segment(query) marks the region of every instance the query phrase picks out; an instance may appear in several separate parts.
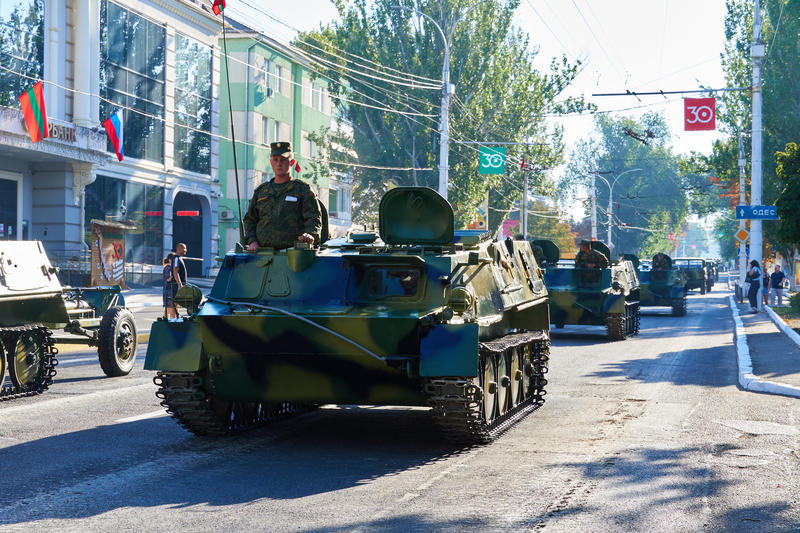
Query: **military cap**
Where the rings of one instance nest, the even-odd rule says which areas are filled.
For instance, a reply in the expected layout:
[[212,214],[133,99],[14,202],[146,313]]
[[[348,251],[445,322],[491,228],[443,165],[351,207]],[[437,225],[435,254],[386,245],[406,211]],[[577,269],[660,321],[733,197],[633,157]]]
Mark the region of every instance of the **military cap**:
[[273,142],[270,144],[271,152],[271,156],[277,155],[288,158],[292,158],[292,150],[290,142],[282,142]]

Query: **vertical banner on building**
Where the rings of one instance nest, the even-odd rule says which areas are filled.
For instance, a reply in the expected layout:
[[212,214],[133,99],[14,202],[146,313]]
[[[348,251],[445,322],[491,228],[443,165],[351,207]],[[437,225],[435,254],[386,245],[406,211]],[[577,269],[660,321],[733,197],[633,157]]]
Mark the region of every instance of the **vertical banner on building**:
[[125,249],[125,230],[128,228],[124,225],[93,220],[91,224],[91,286],[116,285],[126,288],[125,281],[124,257]]
[[715,98],[710,97],[708,98],[688,98],[684,99],[684,111],[685,131],[715,130]]
[[467,227],[467,229],[476,230],[488,230],[488,192],[487,192],[482,202],[477,208],[477,212],[475,217],[471,223]]

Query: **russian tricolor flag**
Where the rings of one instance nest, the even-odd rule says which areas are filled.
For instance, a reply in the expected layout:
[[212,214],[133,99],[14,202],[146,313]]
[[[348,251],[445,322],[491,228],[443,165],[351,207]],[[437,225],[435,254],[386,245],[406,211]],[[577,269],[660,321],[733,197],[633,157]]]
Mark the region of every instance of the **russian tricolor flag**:
[[107,132],[119,161],[123,161],[123,123],[122,110],[119,110],[105,121],[103,125]]

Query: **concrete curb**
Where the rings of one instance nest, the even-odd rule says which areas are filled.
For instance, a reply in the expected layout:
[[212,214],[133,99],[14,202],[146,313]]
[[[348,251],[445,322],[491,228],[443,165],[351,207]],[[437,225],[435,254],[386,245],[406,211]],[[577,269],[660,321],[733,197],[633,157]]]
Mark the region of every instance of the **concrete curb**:
[[800,398],[800,387],[793,386],[771,381],[761,379],[753,374],[752,362],[746,336],[745,329],[739,314],[733,295],[729,295],[729,303],[734,319],[734,342],[736,346],[739,375],[739,383],[745,390],[790,396]]
[[765,306],[765,308],[770,317],[773,321],[779,328],[784,333],[793,341],[800,347],[800,335],[790,327],[788,325],[779,315],[772,310],[770,306]]

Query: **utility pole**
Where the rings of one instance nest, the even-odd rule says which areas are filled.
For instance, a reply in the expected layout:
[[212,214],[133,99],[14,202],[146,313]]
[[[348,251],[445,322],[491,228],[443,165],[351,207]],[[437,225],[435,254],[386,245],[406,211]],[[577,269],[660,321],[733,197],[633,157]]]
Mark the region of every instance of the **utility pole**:
[[450,95],[455,93],[455,87],[450,83],[449,50],[449,39],[443,35],[444,40],[445,38],[444,49],[443,81],[441,105],[441,118],[440,129],[441,133],[440,144],[439,173],[439,194],[446,199],[448,198],[448,175],[449,153],[449,107]]
[[[743,132],[739,131],[739,155],[738,159],[739,173],[739,205],[745,205],[746,201],[745,183],[746,163],[746,158],[744,150],[743,136]],[[741,242],[739,248],[739,282],[738,289],[740,293],[740,300],[745,297],[744,293],[746,269],[746,242]],[[739,229],[745,229],[746,222],[745,219],[739,219]]]
[[521,220],[523,228],[522,234],[525,240],[527,240],[527,228],[528,224],[527,221],[528,187],[528,178],[527,173],[523,168],[524,185],[524,189],[522,201]]
[[[752,88],[752,145],[751,168],[751,205],[762,205],[762,114],[761,71],[762,62],[765,54],[765,46],[761,37],[761,23],[760,4],[759,0],[755,0],[753,28],[753,41],[751,45],[751,57],[753,65]],[[763,273],[764,269],[762,254],[763,250],[762,243],[762,221],[758,219],[751,219],[750,246],[751,259],[758,261]],[[757,299],[758,310],[762,310],[761,299],[761,288],[759,288]]]
[[595,242],[597,239],[597,227],[596,204],[597,200],[596,191],[596,177],[593,173],[592,178],[591,201],[591,239]]

